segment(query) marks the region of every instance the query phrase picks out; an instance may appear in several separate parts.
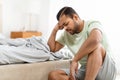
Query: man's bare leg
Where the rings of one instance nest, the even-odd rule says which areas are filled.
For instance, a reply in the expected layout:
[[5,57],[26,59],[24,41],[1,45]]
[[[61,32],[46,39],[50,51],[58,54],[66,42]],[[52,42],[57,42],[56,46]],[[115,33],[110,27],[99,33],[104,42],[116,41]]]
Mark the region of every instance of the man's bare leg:
[[86,68],[85,80],[95,80],[96,77],[99,71],[100,67],[101,67],[104,60],[105,52],[104,47],[103,49],[102,45],[98,45],[100,46],[90,54],[89,54]]
[[67,74],[66,75],[65,71],[61,70],[57,70],[50,72],[50,73],[48,77],[48,80],[68,80],[69,78]]

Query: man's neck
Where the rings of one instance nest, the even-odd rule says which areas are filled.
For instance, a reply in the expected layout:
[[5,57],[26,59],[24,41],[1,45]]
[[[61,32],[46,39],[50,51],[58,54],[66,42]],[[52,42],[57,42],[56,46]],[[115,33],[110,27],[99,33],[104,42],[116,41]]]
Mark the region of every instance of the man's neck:
[[84,26],[84,20],[81,20],[80,23],[80,27],[79,31],[81,32],[83,30]]

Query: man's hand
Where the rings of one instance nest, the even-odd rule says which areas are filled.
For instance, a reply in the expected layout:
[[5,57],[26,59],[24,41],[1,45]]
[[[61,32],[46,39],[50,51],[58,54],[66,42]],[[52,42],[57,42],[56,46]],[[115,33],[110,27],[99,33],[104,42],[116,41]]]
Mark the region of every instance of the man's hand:
[[78,62],[72,61],[70,67],[70,73],[69,80],[77,80],[75,78],[75,74],[77,74],[78,70]]
[[57,30],[61,30],[65,27],[59,25],[59,24],[58,22],[55,26],[54,30],[59,31]]

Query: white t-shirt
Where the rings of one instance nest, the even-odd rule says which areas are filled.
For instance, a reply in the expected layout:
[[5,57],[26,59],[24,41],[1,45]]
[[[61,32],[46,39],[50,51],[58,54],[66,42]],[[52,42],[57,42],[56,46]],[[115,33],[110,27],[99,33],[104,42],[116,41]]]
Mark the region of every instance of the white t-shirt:
[[[95,21],[92,20],[88,21],[84,21],[84,27],[82,31],[80,33],[72,35],[66,31],[64,31],[61,35],[57,40],[57,41],[63,45],[66,45],[70,50],[73,54],[77,54],[78,51],[83,43],[88,37],[91,31],[95,28],[99,29],[102,33],[103,38],[101,42],[101,43],[106,50],[106,52],[109,52],[109,46],[107,41],[103,30],[102,27],[101,23],[99,21]],[[87,60],[87,56],[84,57],[79,61],[81,65],[86,65]]]

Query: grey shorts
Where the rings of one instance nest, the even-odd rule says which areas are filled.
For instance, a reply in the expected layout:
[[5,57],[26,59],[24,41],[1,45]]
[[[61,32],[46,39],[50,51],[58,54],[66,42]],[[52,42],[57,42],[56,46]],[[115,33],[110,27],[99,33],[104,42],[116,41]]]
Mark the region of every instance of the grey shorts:
[[[108,54],[106,54],[103,65],[102,66],[95,80],[115,80],[116,76],[116,67],[114,61],[110,58]],[[76,79],[77,80],[84,80],[85,76],[85,68],[86,70],[85,66],[81,66],[79,70],[78,69],[78,74],[75,75]],[[65,71],[68,76],[69,74],[69,69],[66,69]]]

